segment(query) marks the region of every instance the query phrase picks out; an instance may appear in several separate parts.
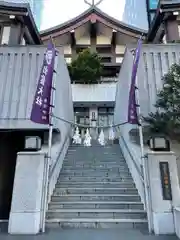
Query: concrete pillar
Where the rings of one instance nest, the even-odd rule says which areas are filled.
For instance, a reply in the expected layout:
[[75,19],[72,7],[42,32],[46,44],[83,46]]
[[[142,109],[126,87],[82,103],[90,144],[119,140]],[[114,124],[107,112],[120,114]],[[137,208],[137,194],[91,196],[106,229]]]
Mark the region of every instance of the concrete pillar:
[[[90,126],[96,127],[98,124],[98,108],[96,107],[90,107],[89,110],[89,114]],[[93,128],[91,128],[90,131],[91,136],[94,138],[96,137],[97,133],[97,129]]]
[[[161,234],[174,234],[176,230],[175,229],[174,217],[173,208],[180,206],[180,190],[177,166],[175,153],[171,152],[152,152],[148,154],[148,160],[147,160],[149,176],[150,186],[150,191],[152,211],[152,217],[154,229],[154,233],[158,235]],[[172,200],[166,200],[163,193],[163,189],[168,189],[166,184],[163,188],[162,181],[162,173],[160,170],[160,163],[168,163],[169,169],[170,188],[172,197]],[[164,178],[166,182],[168,180]],[[180,221],[179,226],[180,228]]]
[[44,177],[45,162],[46,160],[44,154],[45,153],[31,152],[18,153],[15,174],[13,192],[11,207],[9,222],[8,231],[11,234],[38,234],[41,228],[43,201],[44,191],[45,187],[43,187],[44,182],[43,175]]
[[96,37],[92,36],[91,37],[90,41],[91,45],[91,50],[92,52],[96,52]]
[[174,210],[174,215],[175,229],[176,234],[179,239],[180,237],[180,207],[175,207]]
[[180,38],[179,36],[178,23],[176,20],[168,20],[165,24],[166,40],[169,41],[179,40]]
[[19,45],[21,40],[23,28],[21,28],[23,27],[19,24],[15,25],[11,25],[11,28],[9,41],[9,45]]
[[117,46],[113,45],[111,47],[111,53],[112,57],[111,60],[112,58],[111,62],[115,64],[116,62],[116,47]]
[[75,60],[77,56],[76,49],[75,45],[72,45],[71,48],[71,52],[72,60]]

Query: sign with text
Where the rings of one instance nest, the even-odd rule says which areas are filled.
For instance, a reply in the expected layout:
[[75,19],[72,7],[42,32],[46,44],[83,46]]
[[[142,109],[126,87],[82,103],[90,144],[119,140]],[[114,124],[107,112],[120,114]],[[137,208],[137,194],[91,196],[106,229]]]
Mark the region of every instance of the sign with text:
[[35,94],[30,118],[33,122],[41,124],[49,124],[50,118],[49,114],[51,101],[52,80],[53,78],[54,67],[56,52],[54,44],[53,44],[51,40],[48,45],[47,49],[45,53],[41,70]]
[[169,163],[167,162],[160,162],[159,165],[160,167],[161,181],[162,188],[163,200],[172,200],[172,196],[171,183],[170,176],[169,167]]

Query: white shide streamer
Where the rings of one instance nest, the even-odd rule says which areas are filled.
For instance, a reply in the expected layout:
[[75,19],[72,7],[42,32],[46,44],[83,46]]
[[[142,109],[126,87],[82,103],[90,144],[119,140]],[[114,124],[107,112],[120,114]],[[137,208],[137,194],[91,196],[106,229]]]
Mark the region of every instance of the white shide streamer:
[[91,139],[92,139],[89,132],[89,128],[88,130],[87,128],[84,140],[84,146],[90,147],[91,145]]
[[76,126],[75,132],[73,136],[73,143],[76,144],[81,144],[82,140],[79,132],[79,128],[77,127]]
[[101,129],[98,140],[99,144],[103,146],[105,145],[105,137],[103,129]]
[[109,129],[109,140],[113,141],[115,138],[115,133],[113,128],[112,125]]

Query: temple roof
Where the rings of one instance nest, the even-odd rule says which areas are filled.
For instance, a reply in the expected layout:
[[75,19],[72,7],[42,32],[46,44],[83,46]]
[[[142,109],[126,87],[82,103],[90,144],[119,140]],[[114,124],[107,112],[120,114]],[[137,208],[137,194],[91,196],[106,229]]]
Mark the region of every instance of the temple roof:
[[20,19],[21,22],[22,20],[27,27],[33,38],[35,43],[38,44],[42,43],[40,37],[38,30],[33,17],[30,7],[28,3],[16,3],[0,1],[0,14],[6,14],[13,15]]
[[122,32],[127,34],[129,35],[133,34],[138,35],[146,35],[147,31],[128,25],[112,17],[105,13],[95,6],[93,6],[88,9],[78,16],[72,19],[54,27],[44,30],[40,32],[42,38],[45,39],[50,35],[53,37],[57,36],[62,35],[71,31],[90,21],[92,22],[96,22],[96,20],[118,32]]
[[156,13],[153,20],[150,28],[147,35],[147,41],[152,42],[157,38],[159,40],[163,35],[163,34],[164,29],[162,25],[166,19],[167,22],[168,18],[176,17],[174,15],[173,17],[173,12],[178,11],[180,11],[180,3],[175,0],[170,0],[172,1],[166,0],[159,2]]

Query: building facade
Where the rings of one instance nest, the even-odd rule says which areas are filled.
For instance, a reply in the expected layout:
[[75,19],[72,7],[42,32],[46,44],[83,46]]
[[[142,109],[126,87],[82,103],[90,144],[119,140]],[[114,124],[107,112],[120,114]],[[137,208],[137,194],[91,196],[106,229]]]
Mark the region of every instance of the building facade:
[[180,1],[178,0],[176,1],[162,1],[158,4],[158,8],[155,13],[153,20],[153,21],[150,26],[147,37],[147,42],[160,43],[166,43],[179,42],[180,38]]
[[[3,3],[0,7],[1,34],[0,43],[0,77],[1,81],[0,96],[0,229],[2,223],[8,224],[8,233],[13,234],[35,234],[42,233],[49,223],[51,227],[72,226],[72,227],[87,226],[87,219],[91,227],[97,227],[97,218],[100,223],[99,227],[133,228],[138,227],[141,222],[147,228],[146,212],[141,203],[145,198],[144,180],[142,172],[142,158],[138,144],[134,144],[129,137],[129,124],[121,125],[119,141],[120,145],[116,145],[117,152],[108,152],[108,165],[103,163],[108,151],[109,146],[103,151],[101,145],[97,158],[88,158],[87,149],[74,159],[75,149],[68,149],[72,142],[74,122],[92,126],[112,124],[114,114],[114,123],[118,125],[124,121],[123,117],[127,115],[128,93],[132,75],[133,52],[142,31],[111,18],[94,6],[74,19],[51,29],[41,32],[41,39],[36,27],[30,10],[27,4],[9,4]],[[171,63],[179,61],[180,44],[149,44],[145,44],[142,49],[138,71],[140,102],[142,113],[150,111],[153,106],[157,91],[162,84],[161,75],[166,73]],[[171,180],[172,191],[174,202],[163,200],[161,180],[158,168],[160,160],[167,162],[167,153],[159,158],[159,152],[157,157],[150,159],[151,163],[148,168],[157,175],[150,175],[150,195],[154,197],[152,203],[153,223],[155,234],[173,234],[175,230],[175,220],[179,232],[180,222],[173,213],[174,208],[180,215],[179,207],[180,192],[178,184],[175,158],[168,158]],[[53,120],[51,158],[47,157],[49,125],[36,124],[30,120],[30,116],[34,95],[41,70],[47,43],[52,36],[58,52],[56,57],[53,80],[56,84],[53,114],[58,118]],[[67,64],[77,57],[79,51],[88,48],[96,52],[102,57],[103,71],[100,84],[85,84],[71,83],[68,71]],[[161,5],[161,12],[156,13],[154,25],[148,35],[144,32],[144,37],[149,41],[160,41],[164,30],[158,20],[165,22],[167,37],[176,39],[178,22],[178,6]],[[56,187],[62,180],[62,167],[67,158],[68,154],[72,156],[72,161],[66,167],[73,169],[73,176],[81,179],[78,187],[73,186],[72,201],[78,201],[77,205],[82,209],[83,201],[87,204],[81,218],[79,207],[63,209],[59,196],[63,198],[65,204],[69,201],[71,207],[73,205],[69,198],[71,193],[63,190],[53,197]],[[82,185],[90,181],[87,171],[83,176],[76,173],[84,171],[84,167],[94,171],[92,167],[92,162],[97,162],[102,154],[102,164],[98,162],[99,168],[95,174],[90,173],[93,189],[98,177],[103,173],[100,184],[118,184],[117,188],[108,194],[104,193],[107,187],[101,186],[103,193],[89,190],[85,195],[77,192],[83,190]],[[47,204],[54,198],[57,206],[61,206],[61,210],[53,207],[53,213],[59,213],[52,219],[48,218]],[[99,196],[107,207],[99,208],[95,215],[89,207],[89,204],[99,205]],[[31,144],[27,147],[27,137],[41,140],[40,147]],[[76,183],[71,176],[68,169],[64,179],[69,190],[69,182]],[[110,216],[109,201],[119,205],[123,196],[123,208],[115,206]],[[134,213],[137,214],[137,202],[140,209],[136,218],[129,208],[133,201],[136,207]],[[110,179],[110,162],[113,169],[118,170],[118,180],[116,174]],[[121,163],[122,176],[113,157],[114,154]],[[125,161],[135,182],[132,182],[128,172],[124,171]],[[125,210],[121,216],[114,214],[114,209]],[[76,170],[79,159],[82,170]],[[105,182],[104,169],[108,172]],[[129,194],[124,192],[124,188],[130,190]],[[116,194],[121,188],[123,193]],[[85,216],[86,208],[90,209]],[[137,189],[132,189],[135,183]],[[123,188],[120,183],[126,184]],[[96,214],[103,213],[101,217]],[[124,218],[124,213],[129,214]],[[93,152],[93,148],[88,150]],[[155,190],[154,186],[159,186]],[[91,225],[93,220],[95,224]]]
[[[174,0],[170,1],[162,0],[126,0],[124,10],[123,17],[123,21],[128,24],[150,31],[151,31],[152,25],[154,25],[154,21],[156,26],[157,23],[163,26],[164,22],[169,22],[169,15],[168,17],[166,13],[166,18],[162,21],[163,20],[156,16],[158,16],[163,15],[166,10],[167,13],[170,9],[170,12],[175,12],[178,8],[180,4],[180,0]],[[171,34],[171,38],[173,38],[174,34]],[[142,6],[139,9],[138,5]],[[176,11],[177,15],[179,15],[178,11],[177,13]],[[164,30],[165,32],[165,28],[163,28]]]
[[113,19],[102,11],[95,7],[92,7],[74,19],[58,26],[41,32],[41,37],[44,44],[47,44],[49,37],[53,37],[56,46],[63,45],[64,49],[64,54],[67,64],[77,57],[78,53],[84,49],[89,48],[96,52],[100,55],[103,66],[103,73],[101,77],[101,84],[85,84],[72,83],[72,89],[74,108],[75,123],[93,126],[105,126],[113,124],[113,117],[116,89],[116,83],[123,58],[126,44],[136,43],[142,32],[135,28],[129,26]]
[[41,23],[42,14],[43,8],[43,4],[44,0],[3,0],[4,2],[15,3],[29,3],[30,5],[31,10],[33,14],[36,24],[38,28],[39,29],[40,29]]
[[[3,45],[9,45],[13,46],[18,45],[31,45],[35,44],[37,45],[41,44],[41,40],[31,12],[27,4],[7,3],[5,2],[1,4],[0,5],[0,14],[1,24],[0,33],[1,31],[0,38],[0,44]],[[6,15],[4,15],[4,10],[6,13]]]
[[156,11],[158,6],[159,0],[146,0],[147,8],[147,12],[148,24],[149,28],[155,16]]
[[146,0],[126,0],[125,3],[124,9],[123,16],[122,20],[126,23],[133,26],[137,27],[141,29],[148,30],[149,26],[148,24],[147,9],[147,4]]

